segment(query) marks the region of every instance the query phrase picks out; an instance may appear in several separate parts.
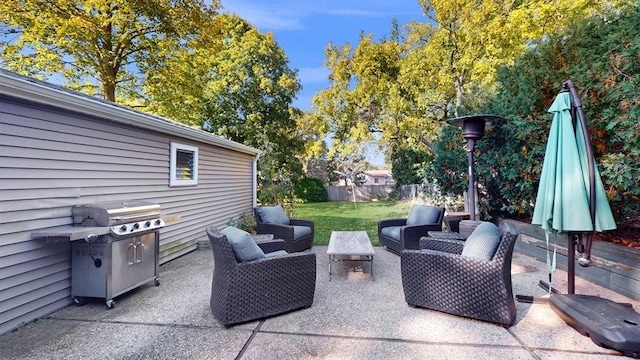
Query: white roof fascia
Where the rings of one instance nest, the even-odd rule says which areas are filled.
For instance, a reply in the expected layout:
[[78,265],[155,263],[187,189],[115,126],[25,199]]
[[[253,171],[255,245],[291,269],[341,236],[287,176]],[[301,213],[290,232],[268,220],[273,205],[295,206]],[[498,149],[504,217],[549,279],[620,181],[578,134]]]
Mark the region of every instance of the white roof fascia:
[[156,131],[167,134],[175,135],[232,150],[256,156],[260,154],[259,150],[183,124],[164,118],[144,113],[119,105],[62,88],[0,69],[0,94],[81,113],[106,119],[116,122],[135,126]]

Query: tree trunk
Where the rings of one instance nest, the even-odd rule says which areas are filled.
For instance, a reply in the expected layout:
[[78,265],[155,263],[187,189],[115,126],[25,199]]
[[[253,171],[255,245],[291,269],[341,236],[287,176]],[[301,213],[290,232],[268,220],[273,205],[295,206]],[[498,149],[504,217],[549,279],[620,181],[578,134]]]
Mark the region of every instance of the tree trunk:
[[115,102],[115,83],[116,82],[105,79],[103,83],[103,88],[105,99],[112,102]]
[[459,113],[463,106],[462,101],[463,103],[464,87],[464,75],[460,75],[455,77],[454,84],[456,92],[456,101],[455,105],[454,114],[455,117],[459,117],[460,115]]

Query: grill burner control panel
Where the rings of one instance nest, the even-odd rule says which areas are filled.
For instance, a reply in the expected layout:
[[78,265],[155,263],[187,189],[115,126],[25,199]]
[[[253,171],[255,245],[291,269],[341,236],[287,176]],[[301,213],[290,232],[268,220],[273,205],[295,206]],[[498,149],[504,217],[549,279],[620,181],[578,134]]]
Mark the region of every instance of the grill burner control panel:
[[165,226],[165,222],[159,218],[157,219],[147,220],[119,225],[111,226],[110,229],[114,235],[122,236],[131,234],[135,234],[161,228]]

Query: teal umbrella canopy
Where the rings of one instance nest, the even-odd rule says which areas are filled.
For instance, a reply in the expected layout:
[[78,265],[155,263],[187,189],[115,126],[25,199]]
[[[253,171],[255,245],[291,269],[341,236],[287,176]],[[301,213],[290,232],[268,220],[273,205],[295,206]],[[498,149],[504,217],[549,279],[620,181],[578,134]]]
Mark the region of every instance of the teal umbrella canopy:
[[[615,229],[616,225],[609,205],[599,173],[595,166],[595,195],[596,199],[595,216],[595,230],[592,223],[589,202],[589,183],[588,159],[584,132],[581,127],[572,123],[571,106],[571,93],[563,92],[558,95],[548,111],[553,114],[553,118],[546,149],[540,181],[533,216],[532,223],[540,226],[547,231],[556,233],[605,231]],[[578,123],[585,119],[576,119]],[[574,116],[579,116],[577,111]]]

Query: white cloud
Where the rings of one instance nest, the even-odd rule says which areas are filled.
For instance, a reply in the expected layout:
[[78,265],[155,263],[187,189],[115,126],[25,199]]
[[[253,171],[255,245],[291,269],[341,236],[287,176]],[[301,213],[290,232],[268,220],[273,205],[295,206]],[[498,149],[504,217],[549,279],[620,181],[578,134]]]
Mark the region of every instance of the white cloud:
[[264,2],[239,0],[227,1],[222,1],[223,11],[234,13],[248,21],[253,25],[262,30],[298,30],[303,28],[301,20],[304,16],[298,10],[299,6],[292,5],[285,2]]

